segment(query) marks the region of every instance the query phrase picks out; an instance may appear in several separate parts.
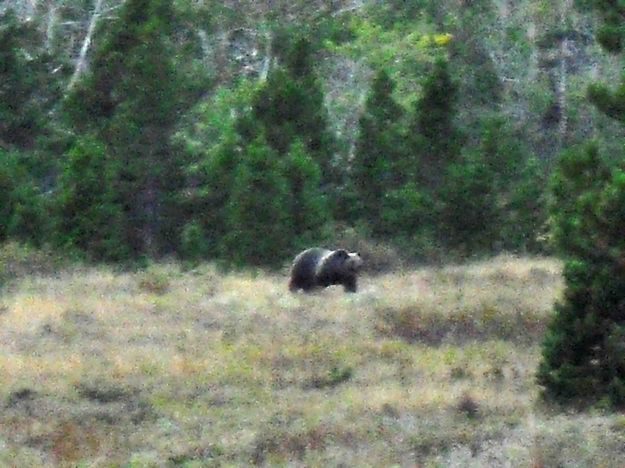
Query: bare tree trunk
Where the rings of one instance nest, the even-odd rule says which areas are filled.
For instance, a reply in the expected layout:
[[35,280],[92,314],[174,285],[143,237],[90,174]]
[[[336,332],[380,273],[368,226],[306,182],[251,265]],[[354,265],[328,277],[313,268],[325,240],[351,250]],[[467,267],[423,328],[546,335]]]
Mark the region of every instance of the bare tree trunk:
[[87,32],[83,41],[79,56],[77,60],[74,72],[70,80],[67,90],[68,92],[72,90],[78,80],[86,67],[86,57],[92,42],[94,32],[98,22],[102,9],[103,0],[96,0],[93,12],[89,24]]
[[50,52],[53,45],[55,30],[56,23],[57,19],[57,7],[53,0],[48,0],[48,10],[46,30],[46,36],[45,47],[48,52]]
[[[558,105],[560,112],[558,130],[559,144],[560,150],[565,146],[568,130],[568,117],[567,113],[568,107],[567,93],[568,87],[568,77],[567,62],[569,58],[570,50],[569,39],[566,33],[560,43],[559,58],[559,73],[557,89],[558,97]],[[568,14],[573,7],[571,0],[562,0],[561,4],[560,19],[560,23],[561,31],[566,32],[570,27],[567,23]]]
[[272,51],[273,36],[269,31],[266,35],[266,49],[265,58],[263,59],[263,63],[259,73],[259,81],[266,81],[271,67],[272,60],[271,49]]
[[564,147],[568,130],[567,101],[567,89],[568,85],[567,66],[567,57],[569,48],[568,39],[562,39],[560,46],[560,64],[559,71],[558,94],[558,106],[560,110],[560,116],[558,130],[560,148]]
[[159,212],[158,201],[158,191],[156,182],[152,176],[147,180],[147,185],[142,195],[142,209],[145,220],[141,229],[141,234],[143,246],[143,252],[153,259],[157,253],[157,237]]

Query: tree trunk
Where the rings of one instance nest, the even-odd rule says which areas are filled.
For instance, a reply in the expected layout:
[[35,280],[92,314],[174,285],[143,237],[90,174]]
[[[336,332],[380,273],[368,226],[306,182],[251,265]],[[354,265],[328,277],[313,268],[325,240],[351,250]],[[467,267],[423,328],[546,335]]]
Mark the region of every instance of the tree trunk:
[[92,43],[93,35],[99,19],[102,9],[103,0],[96,0],[93,12],[89,24],[76,64],[74,72],[70,80],[67,90],[68,92],[72,90],[86,67],[86,62],[87,54]]
[[570,53],[570,46],[567,31],[571,28],[567,21],[568,15],[573,7],[572,0],[562,0],[561,4],[560,19],[560,28],[564,35],[560,42],[558,79],[557,92],[558,105],[560,112],[560,116],[558,128],[558,132],[559,148],[562,149],[566,144],[568,129],[568,102],[567,98],[568,82],[568,74],[567,63]]

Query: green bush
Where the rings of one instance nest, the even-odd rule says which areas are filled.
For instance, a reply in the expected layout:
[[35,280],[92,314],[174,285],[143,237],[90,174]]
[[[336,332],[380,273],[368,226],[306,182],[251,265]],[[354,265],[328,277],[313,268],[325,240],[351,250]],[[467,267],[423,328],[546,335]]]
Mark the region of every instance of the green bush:
[[170,284],[170,279],[168,274],[163,270],[156,268],[148,268],[138,276],[138,285],[140,289],[146,292],[159,295],[164,294],[169,290]]

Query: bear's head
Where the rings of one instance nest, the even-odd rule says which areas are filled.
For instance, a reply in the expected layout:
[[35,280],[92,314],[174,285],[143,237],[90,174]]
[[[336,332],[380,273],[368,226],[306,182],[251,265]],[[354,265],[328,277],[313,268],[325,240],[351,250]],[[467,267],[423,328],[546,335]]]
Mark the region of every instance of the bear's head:
[[333,254],[335,258],[340,264],[342,269],[347,272],[352,273],[356,273],[362,268],[363,264],[362,258],[358,252],[349,252],[344,249],[338,249]]

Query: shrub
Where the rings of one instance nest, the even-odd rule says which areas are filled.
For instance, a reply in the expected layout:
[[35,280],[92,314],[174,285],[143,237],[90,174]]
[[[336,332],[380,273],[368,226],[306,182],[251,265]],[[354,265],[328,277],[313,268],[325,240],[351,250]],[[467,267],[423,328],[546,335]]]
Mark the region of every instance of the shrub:
[[46,249],[39,249],[14,242],[10,242],[0,246],[0,284],[6,281],[23,277],[29,275],[42,275],[51,274],[68,265],[68,261]]
[[304,383],[304,389],[320,389],[330,387],[334,387],[351,379],[354,370],[349,366],[342,367],[338,366],[334,366],[324,375],[320,375],[314,376]]
[[140,289],[149,293],[158,294],[163,294],[167,292],[170,286],[170,280],[168,274],[161,270],[154,268],[149,268],[139,276],[138,285]]

